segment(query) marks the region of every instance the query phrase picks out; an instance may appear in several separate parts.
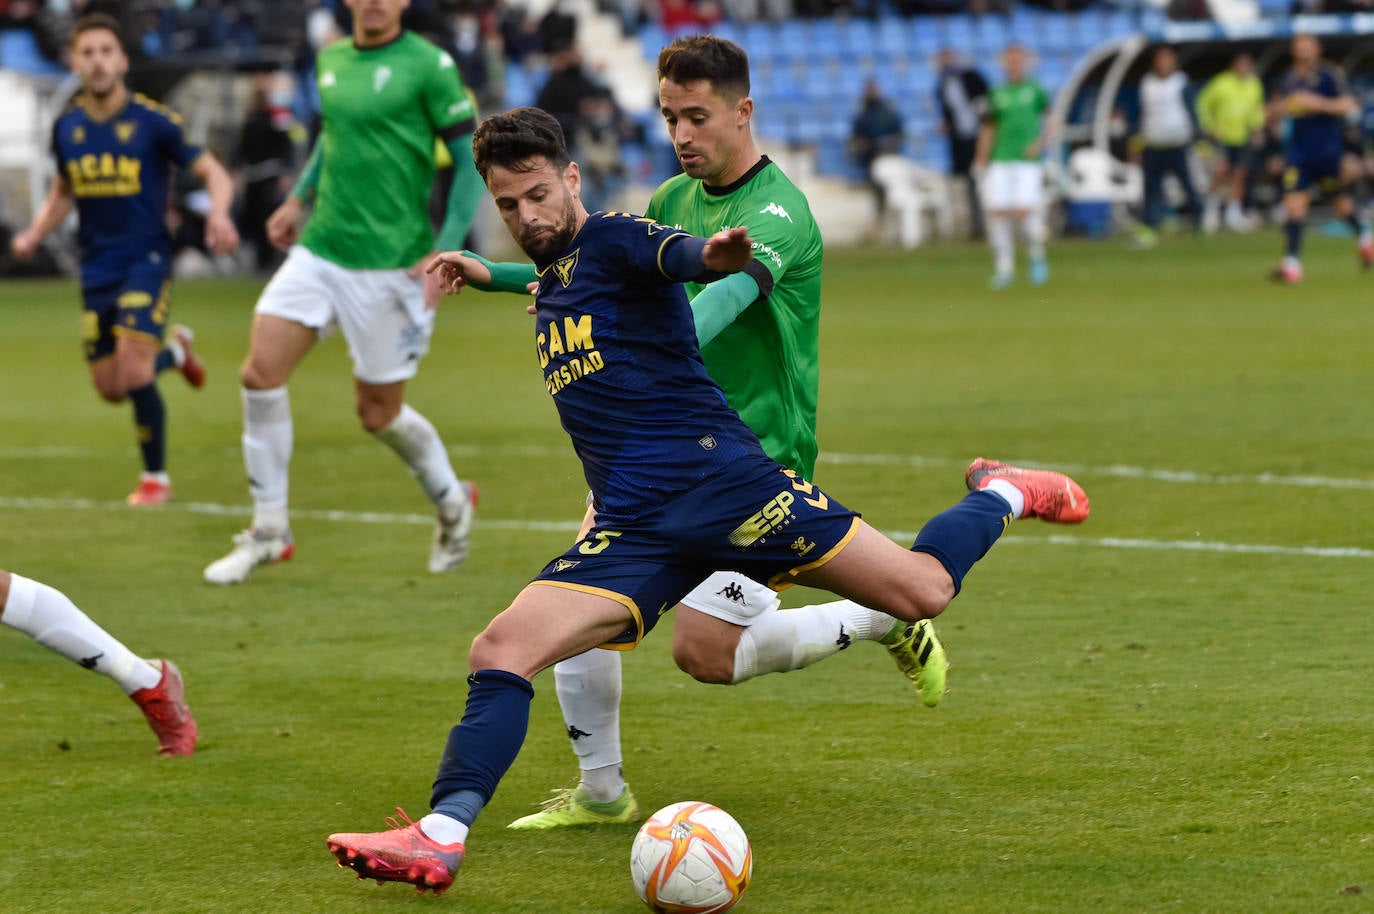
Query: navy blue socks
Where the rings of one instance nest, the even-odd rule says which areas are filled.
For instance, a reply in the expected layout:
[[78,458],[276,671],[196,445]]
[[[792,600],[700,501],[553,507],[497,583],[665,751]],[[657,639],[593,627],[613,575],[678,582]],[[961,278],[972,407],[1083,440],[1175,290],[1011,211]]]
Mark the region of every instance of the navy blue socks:
[[529,681],[515,674],[499,670],[480,670],[468,676],[469,692],[464,715],[459,724],[451,729],[433,788],[431,803],[433,811],[470,825],[492,796],[499,782],[516,758],[527,733],[530,705],[535,691]]
[[963,578],[976,562],[983,557],[1004,531],[1013,518],[1009,503],[998,494],[986,491],[976,491],[968,494],[957,504],[932,518],[921,529],[910,550],[930,554],[941,562],[953,580],[956,595],[961,588]]
[[160,473],[165,471],[166,431],[166,416],[164,403],[154,381],[140,388],[128,391],[127,396],[132,403],[139,444],[146,473]]

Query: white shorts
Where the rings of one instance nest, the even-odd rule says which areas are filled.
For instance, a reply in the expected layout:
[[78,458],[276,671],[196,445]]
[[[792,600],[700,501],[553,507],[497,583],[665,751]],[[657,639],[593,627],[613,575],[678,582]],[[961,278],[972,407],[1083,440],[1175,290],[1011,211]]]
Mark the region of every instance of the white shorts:
[[367,270],[344,268],[315,254],[300,245],[292,245],[287,258],[263,290],[255,308],[255,313],[277,316],[315,329],[321,339],[341,328],[353,361],[355,378],[368,384],[387,384],[412,378],[417,372],[420,359],[427,353],[433,329],[435,311],[424,308],[423,279],[408,276],[405,269]]
[[1037,210],[1041,205],[1044,175],[1043,166],[1038,162],[993,162],[988,165],[982,184],[983,190],[983,203],[986,210],[994,212],[1000,211]]
[[747,626],[765,612],[779,608],[780,600],[776,591],[742,574],[735,572],[714,572],[681,600],[684,605],[713,617],[738,625]]

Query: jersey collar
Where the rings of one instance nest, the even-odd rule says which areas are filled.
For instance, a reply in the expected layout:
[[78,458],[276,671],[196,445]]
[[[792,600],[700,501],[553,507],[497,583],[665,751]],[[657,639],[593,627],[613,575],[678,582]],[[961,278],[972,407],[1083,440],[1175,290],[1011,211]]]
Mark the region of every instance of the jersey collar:
[[377,51],[389,47],[402,39],[406,34],[408,30],[403,27],[394,38],[380,44],[363,47],[357,44],[356,38],[353,39],[352,43],[355,50],[362,53]]
[[124,100],[120,107],[106,117],[98,117],[89,104],[89,97],[83,88],[72,100],[86,115],[89,120],[99,124],[108,123],[123,115],[133,100],[133,92],[126,87]]
[[719,187],[702,184],[704,191],[713,196],[728,196],[750,181],[766,167],[771,161],[767,155],[762,155],[757,163],[738,179],[728,185]]

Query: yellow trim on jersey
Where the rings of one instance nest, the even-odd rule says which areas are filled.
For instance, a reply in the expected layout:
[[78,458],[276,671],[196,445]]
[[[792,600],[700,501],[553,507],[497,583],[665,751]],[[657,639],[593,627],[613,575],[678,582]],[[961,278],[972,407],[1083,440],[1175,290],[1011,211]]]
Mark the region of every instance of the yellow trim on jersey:
[[632,617],[636,632],[633,643],[604,643],[600,647],[616,650],[631,650],[644,638],[645,631],[642,613],[634,600],[625,595],[603,588],[563,581],[554,581],[541,579],[529,582],[533,585],[544,585],[557,587],[596,596],[600,596],[621,604],[628,610]]
[[856,535],[860,521],[859,517],[853,517],[850,528],[837,544],[821,556],[811,562],[772,576],[766,584],[770,588],[779,592],[795,585],[795,581],[786,580],[826,564],[842,551]]
[[691,237],[689,232],[677,231],[672,233],[661,243],[657,253],[657,266],[660,273],[669,280],[678,281],[675,277],[669,275],[664,267],[663,260],[663,252],[668,243],[678,237],[685,236]]

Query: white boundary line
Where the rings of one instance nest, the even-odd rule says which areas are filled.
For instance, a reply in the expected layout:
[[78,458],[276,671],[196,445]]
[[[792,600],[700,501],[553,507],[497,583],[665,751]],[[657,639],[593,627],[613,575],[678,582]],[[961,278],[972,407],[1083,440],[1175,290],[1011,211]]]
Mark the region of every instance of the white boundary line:
[[[1019,465],[1048,467],[1089,477],[1107,477],[1182,484],[1215,485],[1256,485],[1374,491],[1374,479],[1330,477],[1315,475],[1288,475],[1273,473],[1243,474],[1214,474],[1195,471],[1158,469],[1127,465],[1044,464],[1032,460],[1006,459]],[[900,466],[916,468],[964,468],[967,460],[916,455],[821,452],[817,463],[844,466]],[[485,458],[507,456],[541,459],[556,457],[575,459],[571,449],[534,445],[491,447],[459,445],[447,448],[452,455],[467,458]],[[79,447],[45,446],[21,447],[0,447],[0,460],[67,459],[95,459],[101,455],[97,450]]]
[[[1202,540],[1155,540],[1113,537],[1088,537],[1059,534],[1046,536],[1024,536],[1009,533],[998,541],[1016,544],[1091,547],[1132,550],[1177,551],[1357,559],[1374,559],[1374,549],[1350,547],[1290,546],[1267,544],[1232,543]],[[304,519],[337,523],[413,525],[430,526],[434,516],[420,514],[331,510],[293,509],[291,515]],[[121,501],[101,501],[77,498],[26,497],[0,497],[0,509],[51,511],[72,511],[85,510],[113,512],[131,510]],[[520,531],[574,533],[580,528],[580,520],[546,521],[505,520],[480,518],[475,522],[478,527]],[[227,517],[249,517],[252,511],[246,507],[197,502],[173,502],[156,509],[141,509]],[[907,544],[915,539],[917,533],[904,531],[885,531],[886,536]]]

